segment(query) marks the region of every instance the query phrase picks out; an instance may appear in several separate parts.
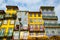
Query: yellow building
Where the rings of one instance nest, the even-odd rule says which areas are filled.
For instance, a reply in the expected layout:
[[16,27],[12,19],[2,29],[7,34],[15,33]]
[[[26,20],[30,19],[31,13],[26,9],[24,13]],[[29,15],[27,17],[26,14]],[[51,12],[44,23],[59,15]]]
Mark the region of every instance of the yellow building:
[[[3,23],[1,27],[1,29],[4,29],[5,31],[4,35],[6,36],[6,40],[12,39],[12,36],[14,27],[16,16],[16,12],[18,9],[18,7],[16,6],[6,6],[7,10],[6,8],[6,13],[4,18]],[[3,39],[5,40],[5,38]]]
[[45,33],[44,26],[44,22],[42,18],[42,13],[40,12],[29,12],[28,15],[28,21],[29,33],[29,38],[33,39],[31,40],[35,39],[33,40],[37,39],[38,40],[38,38],[43,37],[45,37]]

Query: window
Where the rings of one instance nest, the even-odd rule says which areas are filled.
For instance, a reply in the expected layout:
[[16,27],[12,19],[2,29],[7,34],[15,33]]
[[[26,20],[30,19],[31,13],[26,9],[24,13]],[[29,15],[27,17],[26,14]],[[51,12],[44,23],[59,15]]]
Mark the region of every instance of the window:
[[40,33],[36,33],[36,36],[40,35],[38,34]]
[[38,22],[42,22],[42,19],[38,19]]
[[30,25],[30,31],[34,30],[33,29],[33,25]]
[[10,17],[10,14],[6,14],[5,17]]
[[56,32],[52,31],[53,34]]
[[13,21],[12,19],[10,24],[14,24],[14,19]]
[[40,17],[40,13],[38,13],[38,17]]
[[4,36],[5,28],[2,28],[0,32],[0,36]]
[[41,24],[40,27],[40,31],[44,31],[44,28]]
[[8,36],[12,36],[13,31],[11,27],[8,31]]
[[7,24],[7,20],[5,20],[4,19],[3,24]]
[[30,33],[31,36],[35,34],[34,33]]
[[30,17],[32,17],[32,13],[30,13]]
[[34,13],[34,17],[36,17],[36,13]]
[[27,39],[28,36],[28,32],[24,32],[23,37],[25,39]]
[[37,22],[37,19],[34,19],[34,22]]
[[47,30],[46,33],[49,33]]
[[38,27],[38,24],[35,24],[35,28],[37,31]]
[[13,33],[14,39],[19,39],[19,31],[14,31],[14,35]]
[[46,12],[48,10],[45,9],[42,11]]
[[40,33],[40,35],[44,35],[44,33]]
[[30,19],[31,24],[33,21],[33,19]]
[[3,15],[0,15],[0,18],[3,18]]
[[58,31],[58,34],[60,34],[60,31]]
[[2,25],[2,21],[0,21],[0,27]]

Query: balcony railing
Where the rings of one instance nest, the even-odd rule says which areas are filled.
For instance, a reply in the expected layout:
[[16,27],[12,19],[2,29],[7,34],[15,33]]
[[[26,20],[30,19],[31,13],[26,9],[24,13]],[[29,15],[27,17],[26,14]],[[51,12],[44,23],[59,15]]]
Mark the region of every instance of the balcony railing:
[[55,12],[54,11],[48,12],[49,11],[45,12],[42,12],[42,14],[55,14]]
[[7,19],[16,19],[16,15],[15,14],[9,15],[11,14],[6,14],[4,18]]
[[43,19],[46,20],[58,20],[58,17],[56,16],[43,16]]
[[55,24],[57,23],[54,24],[48,23],[43,24],[46,26],[44,27],[60,27],[60,24]]

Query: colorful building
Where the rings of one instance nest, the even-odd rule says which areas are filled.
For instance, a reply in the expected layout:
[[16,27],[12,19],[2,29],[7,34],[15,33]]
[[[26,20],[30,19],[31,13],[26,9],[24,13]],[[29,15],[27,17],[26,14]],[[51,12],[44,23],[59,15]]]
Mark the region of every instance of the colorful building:
[[42,18],[42,13],[40,12],[29,12],[28,15],[28,22],[29,32],[29,36],[31,39],[31,40],[35,39],[33,40],[39,40],[40,37],[46,37],[45,33],[44,22]]
[[2,27],[5,32],[4,33],[4,37],[5,35],[4,40],[12,40],[14,27],[15,26],[14,23],[15,25],[16,14],[16,10],[18,10],[18,7],[16,6],[6,6],[7,10],[6,8],[6,14],[5,14],[3,22],[1,27]]
[[[50,39],[50,40],[53,40],[56,39],[56,40],[60,40],[59,38],[60,38],[60,23],[58,23],[58,17],[55,15],[54,6],[41,6],[40,10],[39,11],[21,11],[21,10],[19,10],[19,8],[17,6],[6,6],[6,11],[4,12],[4,10],[0,10],[0,40],[47,40]],[[58,38],[59,37],[59,38]]]
[[[56,36],[60,36],[60,24],[58,22],[58,18],[55,14],[54,7],[52,6],[41,6],[40,11],[41,9],[42,15],[42,17],[44,21],[45,31],[47,36],[49,37]],[[54,40],[54,39],[53,38],[53,40]]]
[[[17,39],[17,40],[19,39],[22,40],[22,39],[28,39],[28,34],[29,34],[29,31],[28,31],[28,11],[19,11],[19,10],[17,11],[17,19],[16,19],[15,29],[19,33],[20,36],[16,35],[15,39]],[[16,38],[18,36],[18,38]],[[15,32],[17,34],[16,32]],[[19,30],[20,29],[20,30]],[[19,38],[20,37],[20,38]]]

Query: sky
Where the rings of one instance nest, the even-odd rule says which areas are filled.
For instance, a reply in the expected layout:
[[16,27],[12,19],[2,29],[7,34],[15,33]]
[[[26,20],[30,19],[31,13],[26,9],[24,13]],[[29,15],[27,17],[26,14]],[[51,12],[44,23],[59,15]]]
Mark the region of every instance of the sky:
[[42,6],[54,6],[55,7],[55,11],[54,9],[56,15],[58,16],[58,23],[60,23],[60,0],[0,0],[0,10],[6,10],[6,5],[11,5],[18,6],[19,7],[19,11],[20,10],[33,11],[39,11],[39,8]]

